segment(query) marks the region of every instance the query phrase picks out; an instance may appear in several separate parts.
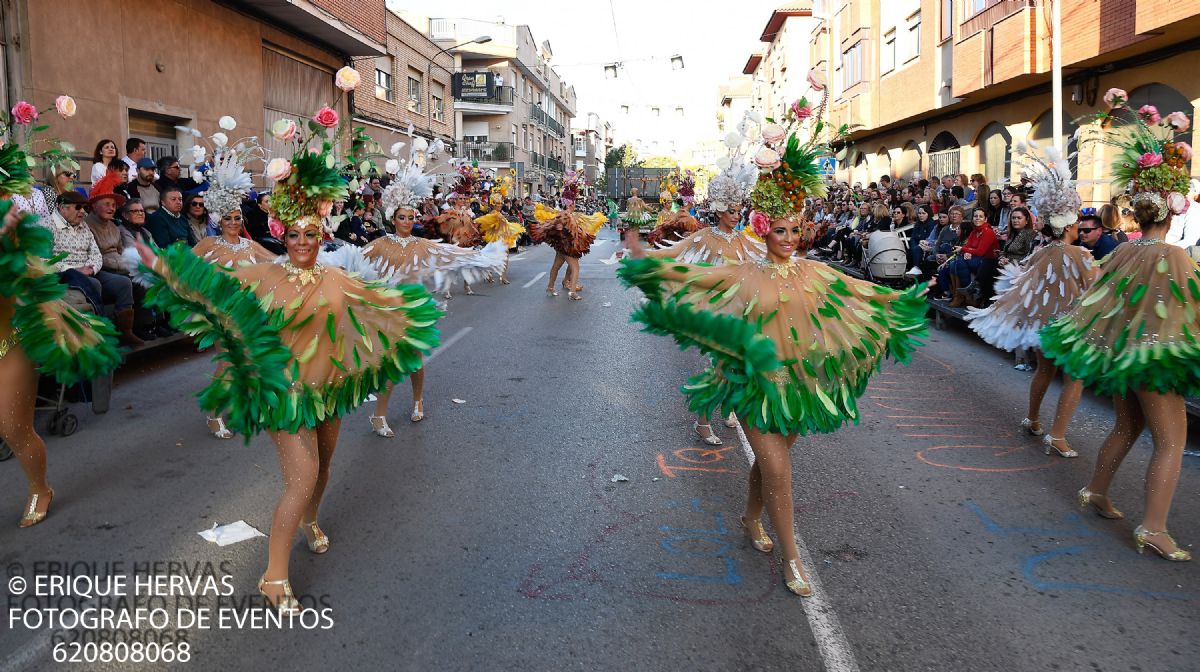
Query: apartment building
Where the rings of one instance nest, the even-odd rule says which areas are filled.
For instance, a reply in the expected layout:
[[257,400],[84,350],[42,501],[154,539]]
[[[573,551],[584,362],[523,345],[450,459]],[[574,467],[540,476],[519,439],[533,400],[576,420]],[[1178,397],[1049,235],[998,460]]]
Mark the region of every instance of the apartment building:
[[547,194],[558,193],[566,168],[574,163],[574,144],[569,129],[576,112],[576,95],[573,87],[563,80],[552,66],[553,52],[548,41],[536,42],[529,26],[460,18],[421,17],[402,12],[401,16],[454,57],[455,80],[452,87],[453,107],[458,156],[477,161],[482,169],[513,168],[517,174],[517,183],[522,194],[530,194],[540,190]]
[[737,124],[751,107],[753,90],[753,78],[748,75],[738,75],[729,77],[726,83],[718,87],[719,100],[718,115],[718,130],[722,135]]
[[[101,139],[113,139],[123,151],[124,140],[132,135],[146,139],[150,157],[176,156],[194,142],[174,127],[191,125],[209,134],[218,130],[217,120],[226,114],[238,120],[237,134],[257,136],[272,152],[286,151],[264,130],[281,117],[305,119],[337,97],[332,75],[355,56],[377,56],[385,54],[385,0],[297,0],[285,3],[270,0],[141,2],[134,0],[14,0],[0,4],[5,34],[0,71],[9,108],[15,100],[26,99],[43,109],[64,93],[76,98],[79,113],[68,121],[53,121],[53,133],[78,147],[84,175],[88,175],[92,150]],[[125,46],[119,55],[107,48],[113,44]],[[349,109],[344,99],[339,114],[347,114]]]
[[597,113],[590,112],[577,120],[584,122],[579,125],[573,125],[571,129],[574,145],[574,156],[573,167],[584,175],[586,183],[594,186],[599,178],[604,175],[605,159],[608,151],[614,148],[611,124],[602,121]]
[[[866,184],[885,174],[907,178],[954,173],[983,173],[992,186],[1019,179],[1019,162],[1012,161],[1014,145],[1027,138],[1052,145],[1051,40],[1048,3],[1017,0],[822,0],[813,8],[820,21],[811,34],[812,63],[826,74],[831,96],[829,115],[833,122],[859,125],[840,154],[839,179]],[[1073,163],[1085,201],[1096,203],[1109,199],[1108,156],[1100,143],[1075,142],[1076,120],[1099,109],[1105,90],[1115,86],[1128,92],[1135,107],[1152,101],[1164,113],[1180,109],[1191,116],[1200,94],[1200,74],[1193,65],[1200,49],[1200,2],[1144,0],[1061,0],[1064,83],[1063,144],[1079,154]],[[1082,139],[1095,132],[1094,124],[1083,120]]]
[[791,102],[803,95],[808,87],[806,77],[810,67],[810,42],[813,29],[819,22],[813,16],[812,1],[788,3],[772,11],[760,36],[761,46],[751,54],[741,72],[751,79],[750,107],[764,116],[782,118]]
[[[354,121],[385,149],[398,140],[400,134],[406,134],[411,124],[414,134],[430,140],[440,139],[453,150],[457,138],[451,90],[454,58],[426,35],[390,10],[386,12],[385,55],[355,59],[354,64],[361,76],[361,83],[354,93]],[[452,153],[447,151],[438,165],[426,168],[434,172],[450,171],[446,158]]]

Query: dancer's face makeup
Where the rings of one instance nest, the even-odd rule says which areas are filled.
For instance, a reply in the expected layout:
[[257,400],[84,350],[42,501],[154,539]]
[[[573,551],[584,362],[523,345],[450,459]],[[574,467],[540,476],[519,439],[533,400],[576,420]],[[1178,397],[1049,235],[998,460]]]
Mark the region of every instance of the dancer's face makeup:
[[414,209],[402,207],[397,209],[393,216],[393,222],[398,236],[405,237],[410,236],[415,223],[416,213]]
[[799,222],[789,219],[778,219],[773,221],[766,238],[768,253],[776,263],[781,263],[791,258],[800,244],[802,236],[802,228]]
[[285,243],[289,258],[292,264],[301,268],[310,268],[314,266],[321,246],[321,234],[317,229],[310,227],[301,229],[297,228],[289,229],[285,235]]

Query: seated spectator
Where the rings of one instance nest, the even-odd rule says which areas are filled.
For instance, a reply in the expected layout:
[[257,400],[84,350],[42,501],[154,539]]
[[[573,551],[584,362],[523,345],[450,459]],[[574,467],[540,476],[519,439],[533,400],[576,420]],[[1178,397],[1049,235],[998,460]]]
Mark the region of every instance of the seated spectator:
[[112,273],[128,275],[121,260],[125,246],[121,231],[114,220],[118,209],[126,204],[126,198],[112,191],[112,180],[104,179],[93,186],[89,203],[90,211],[83,220],[91,230],[103,259],[102,270]]
[[178,241],[184,241],[189,247],[193,247],[198,241],[187,220],[183,213],[183,199],[181,191],[176,187],[168,187],[166,191],[161,194],[161,207],[148,216],[146,227],[158,247],[165,248]]
[[1116,248],[1120,243],[1105,232],[1102,226],[1101,218],[1096,213],[1082,214],[1079,219],[1079,240],[1081,245],[1091,251],[1094,258],[1098,261],[1104,258]]
[[160,206],[161,192],[155,184],[155,162],[148,158],[143,158],[136,164],[135,178],[127,183],[118,190],[127,200],[136,198],[142,202],[150,217]]
[[136,241],[148,245],[153,242],[153,238],[145,228],[146,218],[146,212],[142,203],[136,199],[130,199],[119,210],[121,235],[123,240],[123,245],[127,248],[133,246]]
[[127,169],[123,164],[123,162],[117,161],[117,145],[112,139],[103,139],[96,145],[92,159],[93,163],[91,168],[89,184],[93,185],[101,180],[108,171],[111,164],[115,161],[122,164],[122,169]]
[[247,235],[253,240],[260,243],[269,250],[277,254],[284,254],[285,250],[282,242],[272,236],[269,227],[269,216],[267,210],[267,202],[271,193],[265,191],[256,195],[254,199],[243,202],[242,207],[244,224]]
[[186,219],[194,237],[197,242],[206,237],[218,235],[218,230],[206,208],[202,192],[186,196],[187,207],[185,213]]
[[908,232],[909,240],[909,256],[910,268],[907,274],[914,276],[921,276],[921,266],[925,253],[924,248],[920,243],[928,243],[930,236],[936,231],[936,223],[931,207],[927,204],[919,204],[916,210],[916,216],[912,229]]
[[357,246],[363,246],[371,239],[364,227],[364,218],[365,206],[362,200],[354,199],[352,203],[352,212],[345,214],[346,201],[335,202],[332,216],[342,216],[343,218],[335,233],[335,237]]
[[999,260],[1000,266],[1010,263],[1019,263],[1032,253],[1035,245],[1036,233],[1033,228],[1031,215],[1025,207],[1018,207],[1011,210],[1009,217],[1009,234],[1001,249]]
[[[43,220],[54,236],[54,253],[63,257],[54,264],[60,279],[66,284],[81,291],[98,314],[103,314],[105,301],[113,301],[116,308],[115,322],[121,344],[135,347],[145,343],[132,332],[133,320],[133,289],[129,277],[103,270],[103,257],[91,229],[83,222],[85,204],[90,201],[72,190],[61,197],[59,207],[49,220]],[[111,191],[96,193],[93,203],[112,202],[114,197]]]
[[115,161],[109,164],[107,175],[114,175],[114,184],[118,185],[113,188],[124,193],[123,188],[128,182],[128,175],[123,162],[119,161]]
[[998,240],[982,208],[974,208],[972,215],[972,228],[966,239],[958,249],[956,257],[948,262],[939,272],[938,286],[949,290],[952,294],[950,307],[960,307],[968,303],[977,272],[985,259],[998,257]]

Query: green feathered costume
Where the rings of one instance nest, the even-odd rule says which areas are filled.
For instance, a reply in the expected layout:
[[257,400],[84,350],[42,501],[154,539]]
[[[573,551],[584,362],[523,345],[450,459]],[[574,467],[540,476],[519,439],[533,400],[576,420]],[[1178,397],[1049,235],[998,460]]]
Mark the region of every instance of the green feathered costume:
[[644,324],[648,333],[672,336],[682,349],[694,345],[713,359],[713,366],[688,381],[680,390],[688,397],[690,410],[705,416],[720,408],[723,414],[735,412],[740,419],[761,431],[786,435],[833,431],[848,421],[859,421],[857,402],[885,354],[905,363],[927,330],[922,286],[901,293],[846,276],[819,263],[801,259],[782,265],[760,262],[715,266],[684,264],[650,258],[623,260],[617,275],[628,285],[636,286],[650,299],[633,313],[633,320]]
[[1135,389],[1192,396],[1200,394],[1200,270],[1184,249],[1151,238],[1121,244],[1100,263],[1103,274],[1071,311],[1041,330],[1043,353],[1071,377],[1102,395],[1124,395]]
[[[115,339],[116,332],[108,321],[94,315],[80,313],[61,300],[67,290],[46,262],[53,252],[53,234],[47,229],[36,224],[36,216],[25,212],[8,233],[0,237],[0,357],[17,343],[41,371],[69,385],[111,372],[120,363],[120,352]],[[0,201],[0,221],[13,206],[10,200]]]

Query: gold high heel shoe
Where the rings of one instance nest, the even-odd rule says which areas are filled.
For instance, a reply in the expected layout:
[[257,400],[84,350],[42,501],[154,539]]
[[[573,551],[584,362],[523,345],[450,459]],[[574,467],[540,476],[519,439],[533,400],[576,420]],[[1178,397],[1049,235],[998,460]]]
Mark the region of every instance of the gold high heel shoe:
[[559,295],[556,289],[552,286],[546,288],[547,295],[550,296],[555,297]]
[[738,421],[736,417],[736,413],[731,412],[724,420],[725,426],[732,429],[738,427]]
[[207,420],[208,427],[210,431],[216,438],[226,440],[232,438],[233,434],[223,423],[223,418],[219,417],[214,418],[210,417]]
[[773,541],[767,534],[762,524],[761,518],[755,519],[748,519],[742,515],[740,521],[746,536],[750,541],[753,547],[760,552],[769,553],[773,550]]
[[36,493],[30,496],[26,512],[19,521],[18,526],[22,528],[30,527],[41,522],[47,517],[50,503],[52,503],[54,495],[53,489],[50,489],[47,499],[47,505],[45,511],[37,512],[37,506],[40,496]]
[[[1145,547],[1149,547],[1164,559],[1175,562],[1184,562],[1192,560],[1192,553],[1177,547],[1177,542],[1165,531],[1149,531],[1140,525],[1135,528],[1134,535],[1135,545],[1139,554],[1143,554]],[[1153,536],[1165,536],[1176,547],[1176,551],[1166,552],[1146,539]]]
[[[1120,511],[1113,507],[1107,496],[1094,493],[1084,487],[1077,494],[1077,500],[1081,509],[1086,509],[1089,505],[1093,507],[1098,515],[1104,518],[1112,520],[1119,520],[1124,518],[1124,514]],[[1108,501],[1110,509],[1105,509],[1099,506],[1096,502],[1092,501],[1092,497],[1101,498]]]
[[1028,431],[1028,433],[1034,436],[1042,436],[1044,433],[1039,422],[1025,417],[1021,422],[1021,427]]
[[569,291],[568,295],[571,300],[582,300],[583,297],[579,294],[573,291]]
[[1078,453],[1068,445],[1065,451],[1060,449],[1054,445],[1054,441],[1061,441],[1065,443],[1065,437],[1054,437],[1047,434],[1043,436],[1043,442],[1045,447],[1044,451],[1046,455],[1050,455],[1052,450],[1060,457],[1065,458],[1071,458],[1078,457]]
[[413,409],[410,418],[411,422],[419,422],[424,418],[423,405],[423,401],[417,399],[414,403]]
[[[711,424],[700,425],[698,421],[694,421],[693,431],[703,442],[709,445],[722,445],[722,441],[712,430]],[[708,436],[704,436],[700,431],[700,428],[708,428]]]
[[[785,585],[789,591],[801,597],[811,597],[813,594],[812,586],[802,576],[795,560],[787,560],[784,565],[785,569],[785,574],[784,579]],[[789,567],[794,577],[789,580],[786,575],[786,571]]]
[[[290,583],[287,579],[279,580],[267,581],[264,576],[259,579],[258,589],[261,594],[269,605],[274,606],[280,615],[289,614],[295,615],[300,613],[302,608],[299,602],[294,596]],[[267,585],[282,585],[284,592],[284,596],[276,603],[272,603],[271,599],[262,588]]]
[[394,437],[394,433],[389,426],[387,421],[386,416],[370,416],[371,427],[376,435],[386,438],[390,438]]
[[305,534],[307,544],[310,551],[316,554],[323,554],[329,550],[330,543],[328,538],[319,527],[316,521],[308,523],[301,523],[302,527],[307,529],[312,532],[312,538],[310,541],[307,534]]

